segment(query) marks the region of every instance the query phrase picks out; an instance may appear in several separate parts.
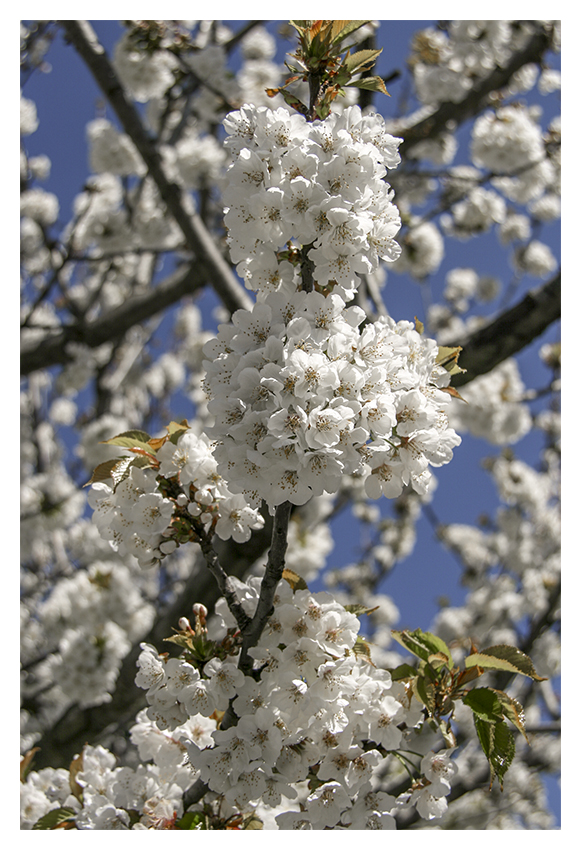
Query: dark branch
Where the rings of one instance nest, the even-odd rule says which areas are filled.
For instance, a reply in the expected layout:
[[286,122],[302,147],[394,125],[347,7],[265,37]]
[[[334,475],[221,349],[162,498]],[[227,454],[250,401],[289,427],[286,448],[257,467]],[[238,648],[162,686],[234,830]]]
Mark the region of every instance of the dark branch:
[[404,139],[399,148],[400,155],[419,142],[429,138],[434,139],[452,124],[458,125],[474,116],[488,104],[490,94],[505,87],[516,72],[522,67],[531,63],[539,63],[545,53],[550,49],[552,30],[542,25],[522,50],[514,53],[506,66],[496,68],[484,79],[474,86],[463,100],[457,103],[451,102],[443,102],[434,113],[421,120],[416,124],[397,133]]
[[66,35],[86,64],[117,115],[124,130],[131,138],[142,157],[166,207],[182,231],[187,245],[195,254],[199,265],[230,312],[243,308],[248,310],[253,303],[236,278],[198,214],[188,212],[184,206],[180,187],[168,179],[164,170],[161,156],[149,134],[145,130],[138,112],[125,93],[107,56],[95,33],[87,21],[59,21]]
[[463,386],[482,374],[486,374],[506,359],[516,354],[528,345],[561,316],[561,275],[560,270],[555,277],[543,286],[530,292],[517,304],[486,325],[480,328],[465,339],[453,343],[462,346],[459,363],[466,372],[454,375],[451,381],[454,387]]
[[81,343],[93,349],[106,342],[120,337],[136,324],[143,322],[166,309],[184,297],[193,294],[208,282],[195,263],[186,268],[178,270],[157,286],[131,298],[121,305],[104,314],[92,322],[71,324],[48,332],[44,338],[33,344],[23,344],[21,355],[21,375],[27,375],[39,369],[45,369],[55,365],[67,363],[71,358],[66,346],[72,342]]

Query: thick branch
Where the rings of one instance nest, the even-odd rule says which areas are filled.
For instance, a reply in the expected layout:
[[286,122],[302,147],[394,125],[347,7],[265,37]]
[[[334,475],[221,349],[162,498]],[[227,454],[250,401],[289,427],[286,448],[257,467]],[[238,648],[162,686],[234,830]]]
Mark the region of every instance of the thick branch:
[[250,309],[252,301],[241,286],[200,218],[197,214],[188,212],[184,206],[180,187],[168,179],[164,170],[162,160],[153,140],[145,130],[138,112],[125,93],[108,58],[93,29],[87,21],[59,21],[70,41],[88,66],[96,81],[116,113],[123,128],[130,137],[139,151],[157,188],[164,203],[182,231],[187,245],[195,254],[202,271],[209,279],[226,307],[232,312],[238,309]]
[[478,329],[468,337],[455,343],[462,346],[459,363],[466,372],[455,375],[452,379],[453,386],[458,387],[468,383],[478,376],[489,372],[506,359],[516,354],[528,345],[561,316],[561,272],[543,286],[531,291],[517,304],[503,313],[488,324]]
[[412,126],[397,133],[404,138],[398,149],[401,155],[414,145],[423,140],[437,137],[452,124],[458,125],[474,116],[488,104],[490,94],[505,87],[516,72],[522,67],[531,63],[539,63],[551,44],[551,29],[543,25],[531,38],[523,49],[514,53],[506,66],[501,67],[497,66],[489,75],[473,87],[464,99],[458,103],[444,102],[433,113]]
[[66,348],[70,342],[81,343],[93,349],[108,341],[121,337],[132,327],[163,311],[184,297],[193,294],[208,282],[194,263],[186,268],[179,269],[157,286],[130,298],[119,306],[105,313],[93,322],[72,324],[48,332],[44,338],[32,344],[23,344],[21,354],[21,375],[27,375],[39,369],[45,369],[55,365],[67,363],[71,358]]

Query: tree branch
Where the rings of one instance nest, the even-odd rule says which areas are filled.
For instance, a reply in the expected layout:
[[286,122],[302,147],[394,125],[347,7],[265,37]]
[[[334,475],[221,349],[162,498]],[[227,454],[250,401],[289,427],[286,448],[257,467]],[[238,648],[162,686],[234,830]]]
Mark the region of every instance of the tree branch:
[[275,591],[282,577],[284,566],[284,559],[287,547],[287,535],[292,506],[291,502],[284,502],[276,508],[272,532],[272,542],[268,557],[265,573],[261,583],[260,595],[255,613],[251,621],[243,632],[243,642],[240,657],[239,667],[244,673],[253,665],[247,650],[257,644],[268,619],[272,615]]
[[58,364],[66,364],[71,358],[66,348],[70,342],[81,343],[91,348],[95,348],[112,339],[120,337],[136,324],[143,322],[174,304],[183,297],[193,294],[205,286],[208,281],[194,262],[189,266],[178,270],[157,286],[130,298],[122,304],[89,323],[78,323],[69,325],[47,332],[46,336],[37,342],[23,344],[21,354],[21,375],[25,376],[39,369],[45,369]]
[[490,94],[505,87],[516,72],[525,65],[540,62],[545,52],[550,49],[552,30],[542,24],[522,50],[514,53],[506,66],[501,67],[497,66],[488,76],[476,84],[462,101],[455,103],[450,101],[442,103],[433,113],[410,127],[396,131],[404,140],[399,147],[400,155],[419,142],[429,138],[437,138],[451,123],[458,125],[474,116],[487,105]]
[[561,316],[561,271],[542,287],[528,292],[520,302],[466,338],[455,343],[462,346],[459,363],[466,372],[454,375],[451,382],[454,387],[463,386],[482,374],[486,374],[506,359],[516,354],[528,345]]
[[117,115],[122,126],[139,151],[157,188],[164,203],[182,231],[187,245],[195,253],[199,265],[230,312],[251,307],[252,301],[236,278],[198,214],[187,212],[183,204],[181,188],[166,177],[161,157],[152,138],[145,130],[138,112],[126,95],[108,58],[93,29],[87,21],[59,21],[66,35],[86,64]]

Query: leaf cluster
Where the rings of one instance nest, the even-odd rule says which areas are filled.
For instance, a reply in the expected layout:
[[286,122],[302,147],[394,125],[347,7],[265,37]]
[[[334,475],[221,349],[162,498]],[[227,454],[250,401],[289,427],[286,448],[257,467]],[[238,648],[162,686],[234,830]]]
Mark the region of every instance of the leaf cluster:
[[137,429],[126,431],[101,443],[126,449],[132,454],[107,460],[95,468],[90,479],[84,486],[89,486],[97,482],[104,482],[113,481],[113,491],[124,480],[129,476],[132,467],[159,469],[160,464],[156,456],[157,452],[168,440],[176,445],[180,437],[189,430],[189,425],[185,419],[179,423],[172,421],[166,428],[168,434],[160,438],[152,438],[147,432]]
[[[356,79],[360,74],[372,68],[382,49],[364,49],[351,53],[351,46],[346,46],[345,42],[351,34],[370,22],[366,20],[291,20],[290,25],[298,32],[299,46],[290,58],[295,61],[285,63],[291,73],[282,87],[266,89],[270,98],[280,93],[289,106],[305,116],[308,120],[323,119],[329,115],[331,104],[336,97],[343,94],[343,87],[356,87],[388,94],[382,78],[378,76],[367,76]],[[288,86],[298,81],[309,82],[310,102],[308,106],[288,90]]]
[[468,684],[490,670],[502,671],[524,675],[536,681],[544,681],[536,672],[530,657],[516,647],[505,645],[492,646],[479,651],[472,646],[470,654],[465,658],[463,669],[455,664],[449,648],[443,640],[429,632],[392,630],[394,639],[420,659],[417,669],[404,663],[391,672],[394,680],[405,682],[424,707],[428,719],[435,728],[439,729],[448,748],[456,746],[452,723],[455,702],[460,701],[472,710],[477,736],[490,767],[490,787],[497,776],[502,791],[504,777],[514,757],[515,751],[514,738],[505,720],[509,720],[527,740],[524,711],[518,701],[501,691],[489,687],[467,688]]

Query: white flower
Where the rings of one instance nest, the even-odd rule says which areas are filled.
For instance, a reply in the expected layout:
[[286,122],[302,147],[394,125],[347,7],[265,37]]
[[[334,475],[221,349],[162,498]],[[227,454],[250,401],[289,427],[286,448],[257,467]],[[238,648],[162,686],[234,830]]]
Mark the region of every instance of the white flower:
[[153,695],[164,683],[165,677],[165,671],[163,663],[160,659],[154,646],[144,643],[140,644],[142,651],[138,658],[137,663],[139,670],[135,678],[135,682],[137,686],[147,690],[149,695]]
[[442,750],[437,752],[431,752],[424,756],[421,762],[420,770],[430,782],[436,784],[439,782],[451,789],[450,780],[457,773],[458,769],[455,763],[450,760],[450,756],[448,751]]
[[229,699],[237,695],[238,688],[244,683],[244,675],[236,666],[235,662],[223,662],[216,658],[212,658],[204,667],[204,674],[209,677],[207,688],[209,694],[216,703],[216,707],[220,710],[226,710]]
[[319,787],[306,800],[306,814],[316,828],[322,828],[335,826],[341,818],[342,812],[350,807],[350,800],[348,794],[339,782],[328,782]]

